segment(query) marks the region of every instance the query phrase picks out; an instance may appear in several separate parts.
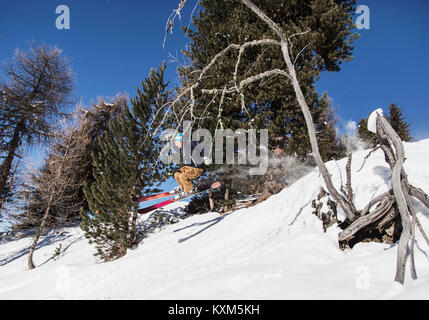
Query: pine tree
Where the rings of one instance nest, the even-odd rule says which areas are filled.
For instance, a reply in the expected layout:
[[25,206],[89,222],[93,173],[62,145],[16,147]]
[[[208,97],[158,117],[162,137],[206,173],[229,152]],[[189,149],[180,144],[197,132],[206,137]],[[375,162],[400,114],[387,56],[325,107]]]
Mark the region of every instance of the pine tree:
[[[305,34],[291,38],[293,56],[298,56],[296,66],[300,82],[316,123],[323,117],[326,101],[316,93],[314,84],[322,70],[339,71],[341,62],[351,60],[352,43],[357,36],[351,31],[354,0],[326,1],[316,1],[312,0],[287,2],[280,0],[269,1],[259,0],[254,3],[285,30],[290,35],[311,30]],[[231,94],[223,100],[223,108],[218,118],[220,97],[206,109],[212,97],[195,94],[201,109],[195,108],[194,113],[208,118],[203,121],[202,126],[214,131],[220,118],[225,127],[233,129],[242,128],[268,128],[270,136],[270,147],[272,147],[276,138],[283,137],[291,147],[287,149],[287,153],[295,153],[302,158],[306,158],[311,148],[305,130],[305,123],[298,107],[292,86],[284,86],[285,81],[278,75],[250,85],[245,89],[245,98],[248,112],[243,112],[238,95]],[[248,41],[269,38],[276,38],[266,24],[240,2],[223,0],[217,1],[203,0],[199,3],[204,9],[192,20],[196,30],[185,29],[186,34],[192,41],[190,49],[184,53],[192,62],[191,66],[179,69],[185,83],[192,82],[200,70],[209,63],[214,56],[231,44],[241,44]],[[284,69],[284,62],[281,51],[275,46],[255,46],[245,51],[241,59],[237,81],[275,68]],[[221,88],[233,78],[238,53],[231,53],[216,64],[202,81],[202,86],[210,88]],[[336,136],[331,142],[335,146],[337,142]],[[320,23],[325,20],[330,23]]]
[[[315,82],[323,70],[340,71],[340,63],[351,60],[352,44],[357,36],[352,30],[353,23],[352,19],[354,0],[323,1],[309,0],[304,1],[258,0],[253,2],[271,18],[289,35],[306,33],[290,38],[292,55],[296,58],[296,69],[304,95],[318,129],[322,155],[325,160],[342,156],[343,151],[334,128],[327,120],[329,114],[327,97],[318,95],[315,88]],[[294,90],[282,76],[274,76],[248,85],[244,91],[245,111],[242,106],[239,94],[228,94],[222,99],[221,95],[214,97],[195,92],[196,103],[193,110],[196,117],[205,117],[199,125],[214,132],[221,122],[225,128],[235,129],[269,129],[269,148],[274,149],[277,139],[283,139],[286,154],[295,155],[302,160],[307,159],[311,149],[305,121],[297,102]],[[218,0],[220,1],[203,0],[199,2],[203,9],[193,20],[194,29],[183,28],[191,42],[190,49],[184,53],[191,61],[191,65],[180,69],[184,88],[194,83],[203,68],[209,64],[215,56],[231,44],[243,44],[252,40],[277,39],[270,28],[243,4],[238,1]],[[251,46],[242,53],[237,75],[237,83],[249,77],[274,69],[285,69],[285,64],[281,50],[277,46]],[[199,82],[201,88],[216,88],[221,89],[233,82],[238,52],[232,51],[216,62]],[[245,176],[245,171],[232,167],[221,170],[232,188],[227,190],[232,195],[247,189],[253,185]],[[219,108],[221,100],[224,104]]]
[[406,118],[403,116],[402,111],[397,104],[393,103],[389,106],[389,113],[388,120],[391,125],[396,132],[403,141],[408,142],[412,140],[412,137],[411,137],[409,128],[410,124],[406,123],[405,120]]
[[335,111],[327,96],[327,94],[325,93],[322,100],[325,104],[322,109],[322,112],[320,116],[316,118],[318,122],[315,122],[317,133],[318,143],[322,159],[325,161],[342,158],[346,156],[346,147],[342,144],[335,127],[338,121],[337,117],[335,115]]
[[87,238],[96,245],[97,255],[106,261],[112,260],[125,255],[128,249],[137,243],[137,228],[136,230],[138,204],[133,202],[132,198],[141,192],[155,192],[154,185],[161,182],[165,177],[158,161],[159,150],[158,137],[152,137],[150,124],[158,121],[154,117],[156,108],[165,104],[168,98],[168,93],[164,79],[165,63],[159,69],[151,71],[149,77],[142,82],[142,90],[137,89],[138,95],[131,100],[131,108],[124,106],[120,116],[109,124],[109,128],[105,135],[98,140],[99,151],[92,154],[94,183],[85,185],[84,192],[89,205],[89,211],[82,210],[82,222],[81,226]]

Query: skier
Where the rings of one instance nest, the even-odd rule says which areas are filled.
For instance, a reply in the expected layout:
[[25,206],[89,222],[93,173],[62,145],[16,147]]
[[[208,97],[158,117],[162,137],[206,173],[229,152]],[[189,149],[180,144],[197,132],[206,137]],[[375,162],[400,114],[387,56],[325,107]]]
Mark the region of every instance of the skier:
[[[138,213],[144,214],[163,207],[174,202],[196,194],[219,188],[221,184],[218,180],[210,184],[200,186],[194,190],[191,180],[198,178],[203,172],[203,164],[197,164],[195,160],[191,157],[192,165],[186,165],[180,168],[180,170],[173,175],[179,186],[171,191],[137,197],[133,197],[133,201],[139,202],[143,202],[171,196],[175,194],[175,197],[171,199],[146,207],[138,210]],[[174,145],[177,149],[176,152],[183,148],[183,133],[178,133],[174,139]],[[202,162],[206,165],[210,165],[211,161],[210,157],[204,157]],[[191,143],[191,156],[193,150],[200,143],[192,141]]]
[[[179,186],[174,190],[178,191],[182,191],[182,195],[186,196],[187,195],[191,194],[194,189],[194,187],[191,180],[198,178],[203,172],[203,164],[199,164],[195,163],[194,158],[193,160],[191,156],[192,165],[186,165],[181,167],[179,171],[174,173],[174,177]],[[178,149],[182,149],[183,145],[183,133],[178,133],[175,138],[174,144]],[[190,149],[191,155],[193,150],[198,144],[198,142],[192,141],[191,144],[191,151]],[[209,163],[208,157],[204,157],[204,162]]]

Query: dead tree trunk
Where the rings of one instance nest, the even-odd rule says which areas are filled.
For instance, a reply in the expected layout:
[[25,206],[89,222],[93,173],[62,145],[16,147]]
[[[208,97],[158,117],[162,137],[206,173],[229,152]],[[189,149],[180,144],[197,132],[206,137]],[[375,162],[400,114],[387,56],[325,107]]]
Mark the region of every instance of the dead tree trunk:
[[[371,201],[360,213],[360,217],[355,220],[343,231],[339,235],[339,242],[348,241],[364,228],[368,226],[382,230],[399,215],[402,229],[399,239],[395,280],[402,284],[404,283],[408,249],[410,249],[411,256],[411,269],[413,279],[417,277],[414,264],[415,226],[417,226],[419,230],[423,235],[425,239],[428,239],[418,220],[413,206],[411,200],[412,195],[429,209],[429,198],[425,192],[409,184],[405,171],[403,167],[405,160],[405,152],[402,142],[400,138],[385,118],[378,114],[377,117],[377,134],[380,140],[380,146],[384,153],[386,161],[390,166],[392,173],[391,183],[392,189],[376,198]],[[371,208],[377,205],[377,208],[373,212],[369,212]]]
[[407,179],[403,167],[405,160],[405,152],[400,138],[383,116],[379,114],[377,116],[377,132],[386,143],[386,148],[390,148],[389,156],[393,155],[394,162],[390,164],[392,167],[392,187],[396,203],[400,214],[402,227],[403,228],[399,242],[397,258],[397,269],[395,279],[396,282],[404,283],[405,271],[407,256],[408,244],[411,237],[412,230],[412,226],[410,218],[410,211],[408,205],[410,203],[409,196],[409,188]]

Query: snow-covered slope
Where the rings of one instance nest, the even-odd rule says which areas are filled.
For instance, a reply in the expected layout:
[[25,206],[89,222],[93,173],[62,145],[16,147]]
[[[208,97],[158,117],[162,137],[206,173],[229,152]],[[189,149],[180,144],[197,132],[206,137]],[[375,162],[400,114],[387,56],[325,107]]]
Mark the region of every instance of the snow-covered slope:
[[[87,242],[79,228],[68,228],[59,233],[52,233],[41,240],[39,248],[35,254],[36,269],[28,272],[26,264],[26,254],[31,238],[0,243],[0,299],[6,299],[79,299],[273,299],[325,299],[428,298],[429,286],[429,249],[421,236],[417,236],[416,262],[419,279],[412,282],[408,270],[405,286],[393,282],[396,262],[396,245],[369,243],[355,245],[354,250],[340,251],[337,242],[338,227],[332,226],[323,234],[321,222],[312,213],[311,202],[319,193],[322,180],[315,170],[280,193],[254,207],[237,211],[225,216],[214,213],[190,217],[156,232],[142,242],[138,248],[130,251],[124,258],[108,263],[97,263],[93,256],[94,250]],[[372,198],[389,189],[390,172],[381,152],[374,153],[360,172],[356,172],[361,166],[367,150],[354,154],[352,169],[356,204],[360,209]],[[429,139],[419,142],[406,144],[406,169],[411,183],[429,193],[429,173],[426,163],[429,158]],[[344,159],[336,164],[331,161],[328,165],[336,185],[340,185],[346,163]],[[419,216],[425,229],[429,231],[429,211],[419,206]],[[61,243],[63,252],[57,261],[50,258]],[[339,168],[344,170],[340,176]]]

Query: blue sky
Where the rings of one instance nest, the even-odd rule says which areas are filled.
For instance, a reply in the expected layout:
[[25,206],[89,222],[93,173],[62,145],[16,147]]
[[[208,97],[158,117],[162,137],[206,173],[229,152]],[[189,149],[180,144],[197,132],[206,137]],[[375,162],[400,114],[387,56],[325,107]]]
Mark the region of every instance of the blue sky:
[[361,117],[365,117],[377,107],[382,107],[385,111],[390,103],[395,102],[403,109],[404,113],[411,125],[412,135],[418,140],[429,137],[429,110],[426,96],[429,91],[427,54],[429,47],[429,23],[427,17],[429,10],[429,1],[421,0],[402,1],[398,0],[374,0],[362,2],[358,0],[357,3],[369,6],[371,14],[371,25],[370,30],[362,30],[360,39],[355,42],[354,59],[349,63],[344,64],[342,70],[336,73],[324,73],[317,85],[319,92],[327,91],[332,98],[342,121],[354,120],[358,121]]
[[[25,48],[28,41],[57,45],[71,61],[76,81],[75,97],[87,105],[98,96],[113,96],[119,92],[126,92],[133,96],[137,85],[146,77],[151,67],[156,66],[164,60],[170,61],[170,55],[179,56],[186,43],[186,39],[181,31],[176,27],[174,34],[168,36],[165,48],[163,48],[164,29],[166,21],[172,10],[177,7],[178,0],[149,1],[113,0],[36,1],[24,0],[9,1],[0,0],[0,63],[10,59],[16,47]],[[426,56],[429,48],[428,38],[429,26],[426,16],[429,11],[429,1],[421,0],[402,1],[398,0],[368,0],[357,3],[369,6],[371,15],[371,30],[361,30],[362,37],[355,43],[354,58],[352,62],[344,64],[341,72],[323,74],[317,85],[319,92],[327,91],[338,111],[340,125],[350,120],[359,120],[377,107],[386,107],[392,102],[397,102],[403,111],[411,125],[412,135],[418,139],[429,137],[427,122],[429,114],[425,98],[429,88],[426,78],[429,73]],[[71,30],[58,30],[55,26],[56,15],[55,10],[59,4],[68,5],[71,15]],[[182,15],[181,23],[187,25],[196,0],[190,0]],[[176,62],[168,63],[167,78],[172,83],[176,82]]]

